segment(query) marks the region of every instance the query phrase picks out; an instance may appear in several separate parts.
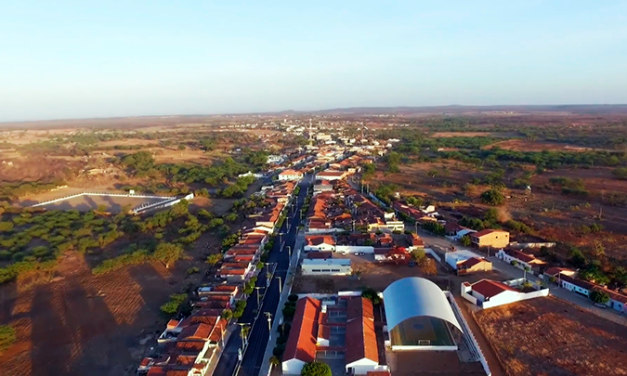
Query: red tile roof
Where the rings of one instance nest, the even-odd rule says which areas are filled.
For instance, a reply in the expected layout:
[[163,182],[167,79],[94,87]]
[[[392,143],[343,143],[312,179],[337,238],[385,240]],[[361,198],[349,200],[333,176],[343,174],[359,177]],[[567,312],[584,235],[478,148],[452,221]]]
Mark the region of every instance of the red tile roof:
[[283,357],[283,361],[294,359],[298,359],[305,362],[314,362],[316,353],[317,325],[318,316],[321,308],[321,301],[308,297],[299,299],[296,305],[296,311]]
[[334,238],[331,236],[326,235],[328,236],[306,236],[305,239],[308,245],[312,245],[316,246],[322,244],[336,245]]
[[552,268],[548,268],[544,273],[545,275],[554,276],[564,271],[567,272],[575,272],[571,270],[572,269],[557,267],[550,267]]
[[477,292],[482,295],[487,299],[497,295],[505,291],[518,291],[511,287],[500,282],[486,279],[484,279],[472,284],[472,290]]
[[201,323],[199,324],[192,325],[182,330],[177,339],[194,339],[194,338],[206,340],[208,339],[212,329],[212,326],[205,324]]
[[368,359],[378,363],[379,357],[374,322],[373,306],[370,300],[360,297],[349,300],[347,310],[346,342],[347,346],[345,355],[345,359],[347,364],[363,359]]

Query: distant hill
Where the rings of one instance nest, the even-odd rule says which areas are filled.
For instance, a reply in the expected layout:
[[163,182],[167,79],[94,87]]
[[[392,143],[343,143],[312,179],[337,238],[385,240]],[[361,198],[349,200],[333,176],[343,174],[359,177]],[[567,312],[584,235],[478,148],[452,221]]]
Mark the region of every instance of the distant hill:
[[312,113],[323,114],[369,114],[376,113],[405,114],[412,113],[457,114],[470,113],[493,112],[543,113],[544,112],[582,114],[627,114],[627,104],[616,104],[614,105],[510,105],[488,106],[468,106],[460,105],[438,106],[402,107],[367,107],[345,108],[331,109],[316,111]]

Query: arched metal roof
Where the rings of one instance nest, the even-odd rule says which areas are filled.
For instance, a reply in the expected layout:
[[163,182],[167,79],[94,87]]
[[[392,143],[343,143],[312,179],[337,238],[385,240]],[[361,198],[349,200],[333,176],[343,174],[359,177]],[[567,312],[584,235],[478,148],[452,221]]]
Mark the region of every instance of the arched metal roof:
[[460,325],[453,312],[449,302],[441,289],[434,283],[424,278],[412,277],[408,277],[394,282],[383,291],[383,296],[387,321],[388,330],[391,330],[404,321],[410,318],[421,316],[428,316],[440,319],[448,322],[456,327],[463,332]]

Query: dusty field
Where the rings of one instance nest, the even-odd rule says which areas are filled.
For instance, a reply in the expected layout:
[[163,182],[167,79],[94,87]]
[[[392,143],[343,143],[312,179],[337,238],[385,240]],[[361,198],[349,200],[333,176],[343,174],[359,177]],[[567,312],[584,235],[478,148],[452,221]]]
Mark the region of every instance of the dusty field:
[[467,132],[436,132],[431,135],[435,138],[462,137],[516,137],[517,135],[511,132],[474,132],[471,131]]
[[186,276],[186,270],[193,265],[204,271],[206,267],[203,261],[207,254],[206,243],[210,244],[215,251],[221,241],[210,234],[204,234],[189,255],[189,259],[181,261],[169,270],[158,263],[136,266],[109,273],[102,276],[93,276],[87,261],[81,255],[69,255],[61,261],[57,275],[50,283],[28,288],[19,282],[0,286],[0,323],[10,324],[16,329],[17,342],[0,357],[1,375],[21,376],[40,375],[95,375],[112,376],[133,375],[140,360],[156,343],[155,337],[164,329],[166,319],[160,312],[159,307],[168,300],[170,294],[184,291],[189,286],[197,286],[201,281],[203,273]]
[[535,141],[524,139],[519,140],[510,140],[497,143],[483,147],[483,149],[489,149],[496,146],[504,150],[524,151],[533,152],[539,152],[544,150],[555,151],[582,152],[585,151],[600,150],[604,150],[597,148],[582,147],[565,144],[556,143],[539,141]]
[[536,299],[481,311],[475,315],[478,323],[494,348],[507,372],[512,375],[627,375],[627,358],[624,353],[627,349],[627,328],[605,320],[567,303],[549,297]]
[[533,186],[539,186],[549,182],[550,178],[555,177],[565,177],[573,179],[583,179],[586,189],[594,196],[598,196],[602,193],[617,192],[627,194],[627,181],[619,180],[613,177],[612,168],[597,167],[589,169],[558,169],[545,172],[539,175],[535,175],[532,180]]

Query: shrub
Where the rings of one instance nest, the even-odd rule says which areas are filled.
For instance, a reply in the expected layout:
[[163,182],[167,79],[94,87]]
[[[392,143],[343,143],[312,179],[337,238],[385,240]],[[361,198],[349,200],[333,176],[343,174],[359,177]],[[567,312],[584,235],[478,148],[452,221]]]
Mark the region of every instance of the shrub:
[[197,267],[192,267],[187,269],[187,275],[191,275],[194,274],[199,273],[199,268]]
[[288,301],[292,302],[296,302],[299,298],[300,297],[296,294],[290,294],[288,297]]
[[179,310],[187,298],[187,294],[174,294],[170,296],[170,300],[160,307],[161,311],[166,314],[171,315],[176,314]]
[[481,194],[481,198],[482,202],[488,205],[496,206],[500,205],[504,203],[505,198],[501,192],[499,190],[495,189],[491,189],[486,191]]
[[372,301],[373,305],[377,305],[381,303],[381,299],[378,294],[378,292],[371,288],[367,288],[362,291],[362,297],[363,297]]
[[332,372],[330,367],[327,364],[320,362],[315,361],[310,363],[305,364],[301,371],[301,376],[332,376]]
[[610,297],[606,292],[597,290],[592,290],[590,293],[590,299],[594,302],[600,304],[606,304],[610,301]]
[[0,325],[0,354],[9,347],[16,341],[16,337],[15,330],[9,325]]

